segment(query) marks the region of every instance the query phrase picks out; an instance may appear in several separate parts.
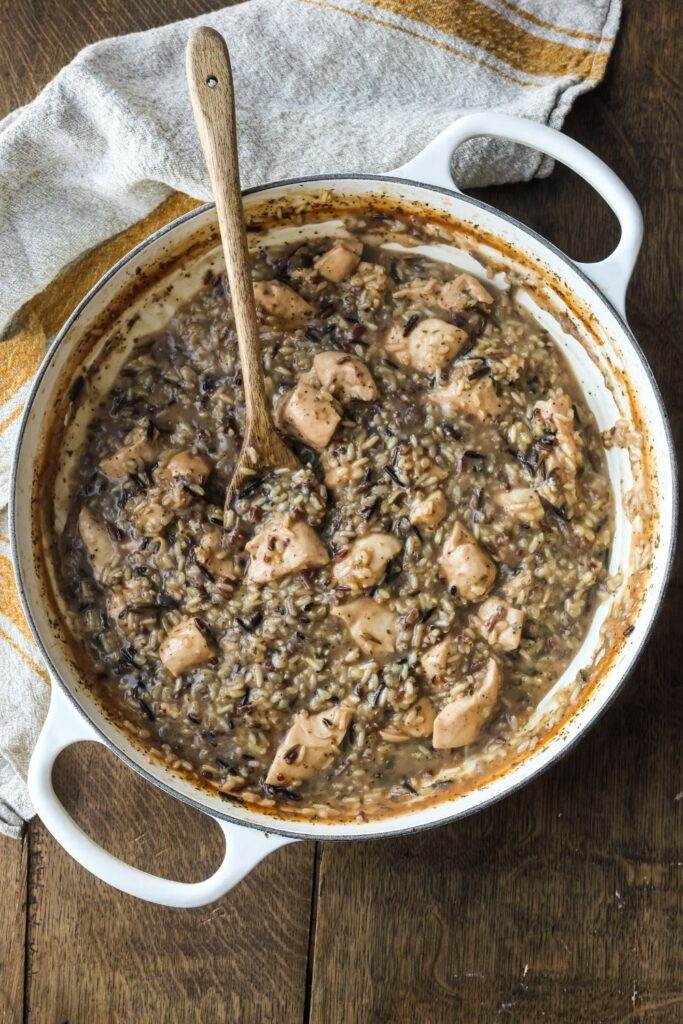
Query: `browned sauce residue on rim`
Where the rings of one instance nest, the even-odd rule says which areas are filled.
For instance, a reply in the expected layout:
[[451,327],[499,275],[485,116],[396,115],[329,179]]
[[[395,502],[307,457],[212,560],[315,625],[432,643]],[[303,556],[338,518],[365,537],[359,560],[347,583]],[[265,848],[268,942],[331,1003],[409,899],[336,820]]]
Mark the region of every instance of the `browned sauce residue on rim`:
[[[134,302],[144,294],[150,295],[173,270],[197,259],[216,243],[216,230],[211,228],[181,247],[173,247],[173,232],[169,232],[170,253],[150,272],[143,270],[99,317],[70,356],[54,406],[54,422],[59,428],[45,431],[42,447],[36,454],[32,507],[32,534],[34,551],[42,550],[41,534],[48,536],[52,527],[51,508],[46,508],[42,495],[52,487],[59,462],[63,421],[69,410],[69,394],[84,357],[100,339],[108,334]],[[598,347],[603,345],[598,318],[562,281],[510,244],[468,223],[454,219],[445,213],[437,214],[426,204],[400,202],[386,195],[367,194],[357,197],[311,197],[310,205],[299,208],[293,217],[307,223],[350,214],[367,207],[390,215],[392,211],[409,212],[420,222],[435,225],[451,238],[466,239],[471,247],[484,244],[499,253],[503,264],[511,260],[526,267],[543,282],[548,282],[564,302],[578,324]],[[624,631],[637,617],[648,582],[645,578],[633,598],[628,619],[621,618],[611,632],[607,648],[595,665],[576,703],[539,738],[535,746],[510,758],[474,783],[450,783],[447,791],[412,803],[405,813],[448,802],[453,798],[488,786],[509,773],[563,734],[578,711],[590,701],[625,644]],[[86,674],[87,664],[79,657],[76,644],[66,631],[50,576],[42,565],[41,576],[56,631],[66,635],[65,646],[75,670],[82,677]],[[248,223],[263,229],[287,222],[281,200],[268,200],[248,207]],[[644,423],[637,397],[629,381],[619,368],[612,366],[613,371],[628,401],[631,421],[636,429],[643,431]],[[643,455],[644,484],[652,510],[657,506],[651,497],[656,491],[656,471],[650,446],[645,444]],[[278,808],[259,806],[251,808],[285,823],[289,820],[310,821],[289,808],[285,816]],[[188,779],[182,772],[173,772],[144,746],[136,744],[145,756],[163,765],[167,772]],[[193,775],[189,779],[194,786],[214,796],[216,791]],[[658,520],[651,514],[648,541],[652,545],[657,534]],[[397,816],[390,808],[383,813],[373,814],[373,820]],[[118,342],[124,332],[120,328],[108,344],[108,350]],[[106,707],[105,712],[118,727],[119,722]],[[336,822],[332,815],[325,823]],[[579,331],[575,335],[584,344]],[[137,258],[144,261],[144,251]]]

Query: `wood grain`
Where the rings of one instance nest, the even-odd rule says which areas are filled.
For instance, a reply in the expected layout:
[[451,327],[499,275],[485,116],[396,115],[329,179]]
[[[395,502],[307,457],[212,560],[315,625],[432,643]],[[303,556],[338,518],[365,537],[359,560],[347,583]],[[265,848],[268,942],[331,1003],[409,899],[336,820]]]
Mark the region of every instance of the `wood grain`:
[[0,9],[0,116],[30,101],[51,78],[85,46],[106,37],[140,31],[181,19],[193,17],[228,6],[241,0],[112,0],[23,0],[1,0]]
[[[658,626],[625,692],[578,748],[533,785],[485,812],[444,829],[384,844],[321,848],[310,1016],[310,1024],[413,1024],[488,1024],[496,1020],[541,1024],[672,1024],[683,1019],[683,963],[681,959],[681,761],[682,709],[681,553]],[[680,81],[675,78],[677,40],[681,31],[681,4],[657,2],[641,17],[639,4],[625,3],[624,24],[603,86],[576,103],[565,130],[602,156],[633,190],[643,208],[646,226],[644,247],[628,297],[628,316],[659,381],[672,420],[679,453],[682,439],[680,233]],[[515,215],[579,259],[598,259],[610,252],[618,236],[613,216],[601,200],[571,172],[559,166],[548,180],[477,192],[478,197]]]
[[485,812],[439,830],[385,843],[323,848],[320,868],[311,1015],[311,1024],[361,1024],[419,1020],[433,1024],[503,1020],[595,1024],[631,1020],[674,1021],[682,1006],[679,928],[680,816],[675,777],[661,769],[662,751],[675,752],[681,724],[671,717],[671,697],[666,684],[614,709],[575,753],[531,786]]
[[236,130],[235,100],[230,59],[225,41],[218,32],[208,27],[198,27],[192,31],[186,47],[187,80],[196,125],[214,196],[235,321],[245,401],[245,427],[243,443],[225,497],[226,514],[240,488],[263,469],[282,467],[299,469],[298,460],[276,433],[272,420],[265,382],[259,327],[257,321],[249,252],[242,206]]
[[[313,847],[307,844],[288,847],[268,858],[226,899],[211,907],[190,911],[178,911],[147,904],[116,892],[81,869],[37,822],[32,825],[30,880],[32,903],[29,919],[31,945],[28,965],[27,1020],[41,1024],[67,1021],[71,1024],[122,1022],[137,1024],[231,1022],[300,1024],[304,1005]],[[218,830],[203,816],[146,784],[98,745],[84,744],[65,753],[57,764],[56,789],[80,825],[110,851],[141,868],[183,880],[196,880],[209,874],[218,864],[222,843]]]
[[[288,847],[267,860],[232,895],[206,911],[163,911],[109,891],[66,857],[37,822],[32,825],[30,845],[0,844],[1,1024],[98,1024],[195,1021],[409,1024],[673,1024],[683,1018],[680,928],[681,798],[680,764],[683,577],[680,555],[662,616],[640,665],[621,697],[575,751],[526,789],[479,815],[434,832],[384,843],[323,846],[318,859],[312,928],[308,932],[313,855],[311,847]],[[627,1],[620,36],[603,85],[577,102],[565,129],[606,159],[637,196],[645,214],[645,244],[627,301],[631,323],[662,387],[680,449],[683,427],[680,295],[680,84],[676,50],[682,32],[679,0]],[[69,753],[60,773],[68,804],[98,840],[141,866],[195,879],[215,861],[220,845],[209,823],[144,786],[110,756],[83,747]],[[83,46],[107,35],[131,31],[223,6],[222,0],[132,0],[128,3],[18,0],[0,6],[0,113],[27,101]],[[547,181],[481,191],[480,197],[527,222],[579,259],[600,258],[616,239],[615,221],[603,203],[571,173],[559,167]],[[29,884],[27,1007],[23,1007],[23,896]],[[306,994],[306,949],[311,940]]]
[[27,834],[20,842],[0,836],[0,1024],[23,1024],[24,977],[28,881],[29,839]]

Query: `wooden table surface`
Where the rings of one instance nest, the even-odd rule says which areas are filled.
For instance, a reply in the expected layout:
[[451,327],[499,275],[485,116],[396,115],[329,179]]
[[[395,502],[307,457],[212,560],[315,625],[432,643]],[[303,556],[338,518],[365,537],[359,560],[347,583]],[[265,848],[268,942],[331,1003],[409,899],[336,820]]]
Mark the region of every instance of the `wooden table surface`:
[[[295,844],[270,857],[232,894],[209,909],[175,912],[135,901],[96,881],[64,853],[37,820],[21,843],[0,838],[0,1023],[5,1024],[178,1024],[226,1022],[245,1024],[489,1024],[494,1021],[563,1024],[662,1024],[683,1020],[681,949],[681,665],[681,572],[676,573],[654,634],[630,682],[602,720],[570,755],[528,787],[472,818],[404,840],[334,845]],[[565,129],[605,158],[633,191],[645,212],[646,238],[629,297],[629,318],[662,387],[679,441],[681,436],[680,204],[678,200],[680,86],[676,79],[677,39],[681,38],[680,0],[627,1],[622,29],[604,84],[576,104]],[[202,878],[219,861],[221,845],[217,830],[206,819],[140,781],[111,755],[89,744],[72,750],[59,764],[59,791],[80,822],[110,850],[141,867],[186,880]],[[0,115],[29,99],[83,46],[105,36],[141,29],[222,6],[205,0],[1,0],[0,5]],[[608,209],[571,173],[559,167],[549,180],[485,191],[484,198],[516,215],[580,259],[606,255],[617,234]]]

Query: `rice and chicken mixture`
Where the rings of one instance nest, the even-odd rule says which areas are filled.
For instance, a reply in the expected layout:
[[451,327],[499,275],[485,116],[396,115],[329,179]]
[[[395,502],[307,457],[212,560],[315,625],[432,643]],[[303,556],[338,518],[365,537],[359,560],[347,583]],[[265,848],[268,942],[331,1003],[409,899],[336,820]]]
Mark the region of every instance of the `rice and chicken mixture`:
[[578,650],[604,587],[613,528],[612,499],[598,428],[557,345],[516,303],[514,282],[494,288],[492,270],[477,277],[408,249],[390,251],[381,238],[421,241],[421,224],[368,214],[346,220],[344,236],[257,249],[252,267],[266,372],[276,423],[300,459],[301,469],[253,474],[230,508],[223,509],[225,493],[242,441],[244,410],[234,323],[225,279],[211,273],[162,332],[139,342],[93,417],[76,474],[67,525],[59,541],[59,572],[73,627],[92,665],[95,690],[157,755],[229,798],[277,808],[278,814],[358,820],[409,809],[415,802],[457,786],[461,767],[492,750],[511,755],[530,716]]

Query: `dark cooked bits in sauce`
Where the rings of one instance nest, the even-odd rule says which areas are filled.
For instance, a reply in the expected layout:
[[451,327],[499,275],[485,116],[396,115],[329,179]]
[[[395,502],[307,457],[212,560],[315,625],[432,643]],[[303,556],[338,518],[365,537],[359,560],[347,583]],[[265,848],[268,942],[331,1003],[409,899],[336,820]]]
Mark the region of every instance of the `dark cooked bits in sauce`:
[[471,776],[472,766],[525,748],[532,713],[579,649],[606,576],[606,556],[612,540],[612,503],[601,438],[572,375],[557,347],[505,289],[417,253],[388,251],[378,244],[378,230],[406,231],[402,223],[383,222],[365,241],[362,223],[345,236],[257,250],[254,273],[265,365],[275,420],[301,460],[301,470],[254,475],[224,516],[223,497],[241,444],[244,412],[233,317],[212,274],[163,331],[133,351],[93,419],[74,483],[70,515],[60,543],[59,569],[74,628],[96,671],[96,690],[163,758],[234,799],[277,805],[281,813],[349,818],[398,812]]

